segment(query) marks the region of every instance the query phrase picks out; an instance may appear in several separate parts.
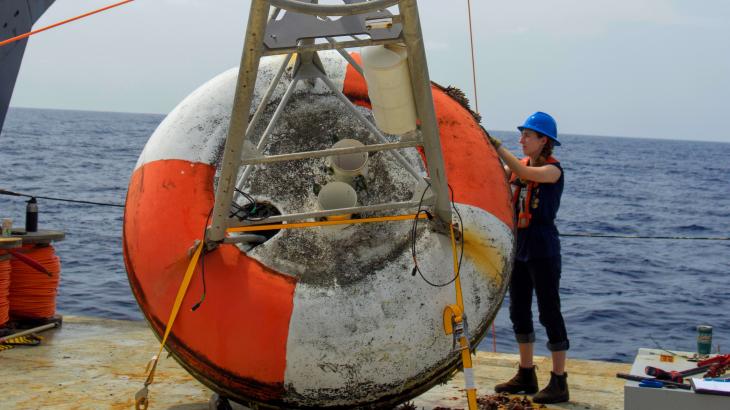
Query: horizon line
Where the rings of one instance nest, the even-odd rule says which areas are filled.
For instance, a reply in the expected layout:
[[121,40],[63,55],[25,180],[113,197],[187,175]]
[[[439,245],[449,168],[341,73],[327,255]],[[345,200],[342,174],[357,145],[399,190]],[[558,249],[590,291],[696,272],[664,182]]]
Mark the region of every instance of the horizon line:
[[[628,135],[613,135],[591,134],[576,132],[562,132],[563,135],[580,136],[590,137],[609,138],[640,139],[648,140],[671,141],[698,142],[725,143],[730,143],[730,140],[689,139],[681,137],[674,138],[670,137],[666,138],[654,137],[640,137]],[[10,106],[9,109],[38,110],[64,111],[87,112],[97,113],[120,114],[145,115],[152,115],[167,116],[169,113],[143,112],[121,111],[95,110],[71,108],[48,108],[34,107]],[[511,132],[517,134],[518,131],[494,129],[490,131],[499,132]]]

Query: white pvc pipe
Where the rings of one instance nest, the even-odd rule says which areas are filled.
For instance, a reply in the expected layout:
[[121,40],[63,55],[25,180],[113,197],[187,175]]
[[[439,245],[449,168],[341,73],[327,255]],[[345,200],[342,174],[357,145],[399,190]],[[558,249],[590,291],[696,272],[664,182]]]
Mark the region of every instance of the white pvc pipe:
[[[329,162],[334,172],[335,180],[351,184],[353,179],[359,175],[365,176],[367,172],[368,154],[367,152],[335,155],[329,157]],[[342,148],[361,147],[365,145],[355,139],[342,139],[332,146],[332,148]]]
[[[348,184],[344,182],[334,181],[322,187],[318,195],[318,205],[321,210],[329,210],[354,207],[357,203],[357,194],[353,188]],[[344,214],[342,215],[335,215],[325,217],[329,220],[337,220],[350,219],[351,214]]]

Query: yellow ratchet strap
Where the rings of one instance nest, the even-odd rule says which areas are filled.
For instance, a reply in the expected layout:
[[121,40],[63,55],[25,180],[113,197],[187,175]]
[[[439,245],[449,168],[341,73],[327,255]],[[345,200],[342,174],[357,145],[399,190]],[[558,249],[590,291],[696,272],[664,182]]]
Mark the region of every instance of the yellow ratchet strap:
[[331,220],[311,222],[283,223],[260,225],[251,225],[239,227],[229,228],[226,231],[230,233],[241,232],[249,232],[282,229],[292,229],[325,226],[351,224],[356,224],[380,222],[400,221],[417,219],[425,219],[429,217],[424,213],[414,214],[399,215],[382,217],[376,217],[356,219],[338,220]]
[[[467,394],[468,408],[471,410],[477,410],[477,392],[474,378],[474,374],[468,337],[468,329],[466,323],[460,277],[457,275],[454,282],[456,294],[456,305],[450,305],[445,308],[444,313],[444,325],[447,335],[454,332],[452,321],[459,327],[459,342],[465,380],[465,389]],[[454,270],[455,276],[459,271],[459,259],[457,253],[455,234],[453,224],[450,224],[451,245],[452,249]]]
[[147,375],[143,388],[138,391],[135,395],[135,410],[145,410],[149,407],[148,392],[148,386],[153,383],[155,373],[159,358],[163,351],[164,346],[172,328],[190,282],[204,245],[204,241],[200,241],[190,261],[177,294],[165,331],[164,335],[161,341],[159,350],[157,354],[151,358],[146,367],[145,372]]

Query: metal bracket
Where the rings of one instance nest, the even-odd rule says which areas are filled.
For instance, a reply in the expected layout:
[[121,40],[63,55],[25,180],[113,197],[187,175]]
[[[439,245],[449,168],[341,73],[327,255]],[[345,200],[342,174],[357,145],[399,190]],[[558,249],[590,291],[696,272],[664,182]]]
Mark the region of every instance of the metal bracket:
[[[300,40],[357,35],[367,35],[373,40],[379,41],[386,40],[396,40],[400,37],[403,25],[393,20],[393,15],[386,10],[365,14],[350,16],[344,16],[336,20],[327,20],[315,16],[290,12],[285,13],[282,19],[270,21],[267,26],[264,41],[265,46],[272,50],[289,49],[297,47]],[[391,21],[391,24],[382,24],[383,21]]]
[[327,75],[323,65],[319,56],[316,52],[307,52],[303,53],[298,53],[293,74],[293,77],[302,80],[314,80]]
[[298,12],[304,14],[319,16],[343,16],[367,13],[376,10],[382,10],[397,4],[402,0],[343,0],[344,5],[318,4],[318,0],[266,0],[273,6],[285,10]]
[[[452,352],[459,352],[465,350],[471,350],[470,342],[468,338],[468,325],[466,315],[458,305],[449,305],[444,309],[443,316],[443,322],[445,334],[452,334]],[[463,345],[459,342],[463,337],[466,343]]]
[[446,335],[453,334],[454,332],[454,326],[455,322],[460,321],[463,314],[462,310],[459,306],[455,304],[445,306],[443,314],[443,321],[444,331]]

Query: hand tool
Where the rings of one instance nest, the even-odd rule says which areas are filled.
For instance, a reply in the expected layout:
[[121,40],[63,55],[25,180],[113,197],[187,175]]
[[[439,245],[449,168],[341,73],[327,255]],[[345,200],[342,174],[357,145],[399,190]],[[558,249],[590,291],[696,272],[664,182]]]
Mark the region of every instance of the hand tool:
[[[633,381],[637,381],[641,383],[655,382],[662,383],[662,387],[671,388],[677,388],[681,389],[690,390],[691,386],[686,384],[673,382],[668,380],[658,380],[654,378],[650,377],[635,375],[628,374],[624,373],[617,373],[616,377],[624,379]],[[652,383],[650,384],[656,384]]]

